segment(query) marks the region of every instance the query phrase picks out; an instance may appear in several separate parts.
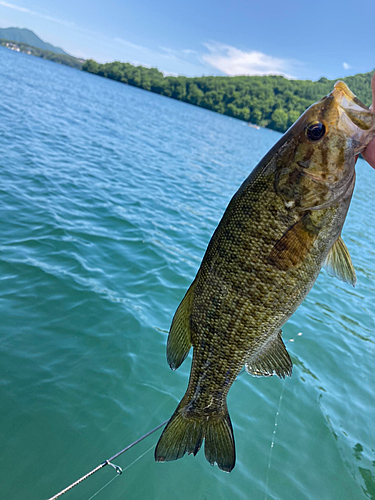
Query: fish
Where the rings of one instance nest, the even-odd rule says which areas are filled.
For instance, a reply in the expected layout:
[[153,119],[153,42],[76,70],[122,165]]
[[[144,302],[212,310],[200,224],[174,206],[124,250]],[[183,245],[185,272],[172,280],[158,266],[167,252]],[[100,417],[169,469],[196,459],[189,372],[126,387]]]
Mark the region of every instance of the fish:
[[343,81],[338,81],[328,95],[308,108],[271,149],[247,177],[231,200],[209,243],[197,274],[174,315],[167,342],[167,360],[172,370],[179,368],[193,346],[192,364],[187,390],[164,429],[155,449],[155,461],[162,462],[180,459],[186,453],[196,455],[204,442],[205,458],[227,473],[233,470],[236,458],[234,435],[226,400],[228,392],[244,365],[247,372],[254,376],[276,376],[283,378],[292,374],[292,362],[282,339],[282,327],[302,302],[314,284],[323,265],[336,277],[354,286],[356,282],[356,275],[350,255],[341,235],[354,189],[356,157],[368,144],[375,135],[375,115],[352,92]]

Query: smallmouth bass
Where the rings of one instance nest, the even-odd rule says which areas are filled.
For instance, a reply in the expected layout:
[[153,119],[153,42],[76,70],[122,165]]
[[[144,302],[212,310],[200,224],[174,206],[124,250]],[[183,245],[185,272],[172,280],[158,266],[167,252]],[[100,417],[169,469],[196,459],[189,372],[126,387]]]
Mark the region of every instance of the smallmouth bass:
[[333,275],[355,286],[356,277],[349,253],[341,237],[341,233],[354,189],[356,155],[361,152],[375,135],[375,115],[361,103],[343,82],[337,82],[332,92],[307,110],[264,157],[234,195],[211,239],[197,274],[174,316],[167,343],[167,360],[173,371],[180,366],[193,345],[193,359],[188,387],[184,396],[165,428],[155,449],[155,460],[160,462],[180,459],[186,452],[196,455],[205,439],[205,455],[210,464],[230,473],[235,465],[235,446],[232,426],[226,403],[228,391],[244,365],[248,373],[257,376],[277,375],[283,378],[292,374],[292,363],[281,337],[281,328],[302,302],[312,287],[323,265],[327,266]]

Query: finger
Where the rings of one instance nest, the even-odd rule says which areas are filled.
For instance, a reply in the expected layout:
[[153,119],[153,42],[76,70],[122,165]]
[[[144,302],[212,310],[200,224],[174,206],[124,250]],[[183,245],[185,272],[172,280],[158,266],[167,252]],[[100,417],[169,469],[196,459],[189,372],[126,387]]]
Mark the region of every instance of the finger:
[[374,113],[375,111],[375,71],[372,77],[371,83],[372,91],[372,106],[371,104],[370,108]]
[[[375,170],[375,138],[374,138],[362,153],[362,155],[369,165],[373,167]],[[372,105],[370,106],[370,110],[374,112],[375,112],[375,71],[374,73],[371,81],[372,95]]]
[[375,139],[373,139],[367,147],[362,153],[362,155],[369,165],[375,169]]

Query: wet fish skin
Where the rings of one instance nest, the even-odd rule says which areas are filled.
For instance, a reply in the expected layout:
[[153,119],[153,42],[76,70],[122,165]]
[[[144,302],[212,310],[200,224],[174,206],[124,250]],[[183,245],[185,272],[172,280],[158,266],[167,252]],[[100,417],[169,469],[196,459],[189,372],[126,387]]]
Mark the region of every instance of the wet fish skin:
[[[197,454],[205,438],[205,456],[211,464],[217,463],[222,470],[230,472],[235,464],[235,447],[232,427],[226,403],[227,392],[245,363],[248,373],[259,376],[277,375],[282,378],[291,374],[292,364],[281,338],[281,327],[295,311],[310,290],[326,260],[335,275],[355,285],[355,273],[347,250],[340,236],[355,185],[355,155],[362,150],[375,135],[375,116],[339,81],[331,93],[306,111],[269,152],[247,178],[232,199],[211,239],[196,277],[176,312],[172,323],[167,346],[167,359],[172,369],[178,368],[193,345],[193,359],[187,391],[163,432],[155,451],[156,461],[168,461],[180,458],[186,453]],[[316,140],[323,129],[323,137]]]

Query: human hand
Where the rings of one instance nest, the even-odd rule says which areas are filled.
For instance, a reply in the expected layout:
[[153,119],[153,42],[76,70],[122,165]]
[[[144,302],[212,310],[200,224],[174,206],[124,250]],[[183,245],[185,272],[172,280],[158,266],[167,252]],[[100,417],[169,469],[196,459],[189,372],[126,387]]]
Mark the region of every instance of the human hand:
[[[375,139],[374,137],[362,153],[362,155],[367,162],[375,169]],[[372,104],[370,108],[374,113],[375,111],[375,72],[374,74],[371,81],[372,93]]]

